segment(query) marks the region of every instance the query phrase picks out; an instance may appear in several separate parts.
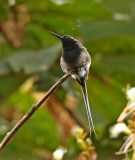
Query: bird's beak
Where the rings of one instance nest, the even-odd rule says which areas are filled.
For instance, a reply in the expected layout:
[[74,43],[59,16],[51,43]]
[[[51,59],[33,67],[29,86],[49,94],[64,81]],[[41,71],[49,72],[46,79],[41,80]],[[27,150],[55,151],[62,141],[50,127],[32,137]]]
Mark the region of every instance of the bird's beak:
[[51,33],[57,37],[62,40],[63,38],[63,37],[53,32],[49,31]]

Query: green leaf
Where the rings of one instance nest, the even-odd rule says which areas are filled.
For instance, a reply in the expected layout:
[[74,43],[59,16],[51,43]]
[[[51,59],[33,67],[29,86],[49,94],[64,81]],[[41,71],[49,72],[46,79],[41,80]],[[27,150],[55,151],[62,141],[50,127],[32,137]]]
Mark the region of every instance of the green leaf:
[[9,74],[10,70],[6,62],[6,60],[5,60],[1,62],[0,65],[0,76],[4,76]]
[[58,56],[58,52],[60,51],[61,45],[62,44],[59,44],[57,45],[43,49],[42,49],[36,53],[36,54],[33,58],[29,60],[29,63],[28,63],[24,66],[26,73],[31,73],[39,71],[45,71],[49,69]]
[[27,50],[23,50],[15,53],[7,59],[7,62],[9,66],[13,72],[18,73],[22,71],[26,72],[25,71],[25,65],[26,65],[28,64],[30,60],[32,60],[36,53],[33,51]]
[[112,10],[110,11],[116,12],[131,13],[133,8],[132,8],[134,5],[134,0],[104,0],[103,2],[102,0],[102,4],[106,6],[108,8]]
[[58,55],[58,53],[60,49],[60,45],[61,44],[57,45],[43,49],[39,50],[40,51],[24,50],[20,51],[14,54],[6,59],[5,59],[0,62],[0,75],[2,76],[6,74],[8,74],[14,72],[16,73],[23,72],[27,74],[35,73],[36,72],[40,71],[44,71],[48,70],[56,59]]
[[12,93],[17,90],[19,86],[23,83],[24,79],[25,81],[27,77],[25,76],[19,76],[11,75],[13,76],[5,77],[0,78],[0,100],[2,103],[2,100],[8,99],[8,96]]
[[114,71],[118,70],[116,71],[120,70],[119,71],[121,70],[126,72],[135,73],[135,57],[134,55],[126,56],[128,55],[123,56],[125,55],[120,56],[116,55],[118,56],[104,57],[102,57],[99,62],[100,64],[100,66],[105,67],[103,68],[109,71]]
[[135,37],[135,22],[118,21],[114,20],[93,20],[91,21],[82,21],[82,37],[84,40],[85,41],[100,39],[102,38],[113,37],[121,36],[121,37],[125,36],[126,38],[126,36]]

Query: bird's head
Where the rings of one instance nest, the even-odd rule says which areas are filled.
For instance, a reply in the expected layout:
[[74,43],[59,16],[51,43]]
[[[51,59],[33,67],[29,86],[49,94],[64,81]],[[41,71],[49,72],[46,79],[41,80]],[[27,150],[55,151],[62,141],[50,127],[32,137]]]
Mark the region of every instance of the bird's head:
[[77,41],[77,40],[72,37],[68,35],[64,35],[62,41],[63,47],[70,47],[75,45]]
[[77,47],[78,43],[78,41],[72,37],[68,35],[64,35],[63,37],[53,32],[49,32],[51,33],[60,39],[61,39],[63,45],[63,49],[69,49],[75,47]]

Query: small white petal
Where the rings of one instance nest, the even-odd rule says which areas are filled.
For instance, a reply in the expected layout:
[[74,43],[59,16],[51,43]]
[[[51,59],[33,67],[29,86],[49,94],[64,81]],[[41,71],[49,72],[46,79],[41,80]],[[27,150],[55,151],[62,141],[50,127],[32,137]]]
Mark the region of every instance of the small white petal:
[[114,13],[113,16],[114,19],[119,21],[123,21],[123,20],[127,21],[130,20],[130,16],[128,14],[118,13]]
[[123,132],[129,134],[131,132],[129,128],[124,124],[126,123],[119,123],[115,125],[114,124],[111,128],[110,126],[109,132],[110,134],[110,138],[117,138],[119,134]]
[[72,130],[72,134],[75,136],[78,131],[80,131],[81,127],[80,129],[80,126],[77,125],[73,127]]
[[128,101],[129,100],[135,100],[135,87],[132,88],[128,90],[127,91],[126,93]]
[[51,0],[52,2],[58,5],[61,5],[66,4],[71,2],[71,0]]
[[62,160],[62,159],[64,155],[67,151],[65,148],[61,147],[57,149],[53,154],[53,156],[54,160]]
[[16,3],[15,0],[9,0],[8,2],[10,6],[16,5],[14,4]]

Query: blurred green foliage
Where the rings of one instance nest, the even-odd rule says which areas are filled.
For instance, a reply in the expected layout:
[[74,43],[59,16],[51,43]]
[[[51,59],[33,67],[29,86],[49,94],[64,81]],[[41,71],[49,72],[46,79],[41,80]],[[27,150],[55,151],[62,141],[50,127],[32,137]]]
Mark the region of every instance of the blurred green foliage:
[[[86,48],[87,48],[92,58],[92,63],[89,76],[89,80],[87,82],[89,98],[94,122],[95,122],[95,126],[100,138],[98,142],[95,140],[95,147],[97,147],[98,156],[100,160],[109,159],[109,160],[118,159],[120,158],[113,155],[117,150],[121,141],[110,141],[108,134],[108,126],[115,122],[126,102],[124,93],[122,92],[122,88],[126,87],[127,83],[129,83],[134,86],[135,84],[135,54],[135,12],[134,10],[135,4],[134,0],[59,0],[40,0],[36,1],[30,0],[16,0],[14,6],[10,6],[10,1],[1,0],[0,4],[0,84],[1,120],[0,124],[4,125],[4,120],[9,121],[4,117],[5,112],[9,112],[9,108],[13,107],[20,114],[20,118],[30,108],[35,101],[32,97],[31,93],[25,94],[20,93],[19,88],[21,84],[30,77],[34,75],[38,75],[39,79],[34,85],[32,90],[45,91],[49,89],[64,73],[62,73],[59,63],[59,59],[61,54],[61,45],[58,39],[49,33],[50,30],[61,35],[67,34],[81,40]],[[51,153],[62,143],[54,120],[51,114],[41,108],[22,128],[16,135],[11,143],[5,149],[0,156],[0,160],[20,160],[18,159],[27,160],[45,159],[42,154],[38,154],[38,150],[46,149],[46,155]],[[21,41],[21,45],[17,47],[13,46],[8,39],[7,32],[1,28],[2,24],[7,20],[11,19],[19,13],[19,18],[23,21],[29,17],[30,17],[29,22],[24,26],[25,33]],[[74,111],[78,118],[87,127],[88,126],[86,114],[80,89],[74,80],[67,80],[63,85],[55,94],[64,105],[65,95],[70,92],[76,94],[79,102],[77,107]],[[23,14],[19,12],[19,6],[22,6],[26,14],[23,18]],[[7,122],[8,131],[13,125],[13,123]],[[74,150],[74,154],[69,155],[70,159],[76,159],[73,157],[77,154]],[[73,145],[76,148],[72,138],[68,143]],[[3,132],[0,136],[1,141],[6,132]],[[9,28],[10,32],[8,34],[14,32]],[[15,40],[13,36],[11,40]]]

